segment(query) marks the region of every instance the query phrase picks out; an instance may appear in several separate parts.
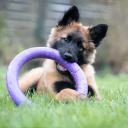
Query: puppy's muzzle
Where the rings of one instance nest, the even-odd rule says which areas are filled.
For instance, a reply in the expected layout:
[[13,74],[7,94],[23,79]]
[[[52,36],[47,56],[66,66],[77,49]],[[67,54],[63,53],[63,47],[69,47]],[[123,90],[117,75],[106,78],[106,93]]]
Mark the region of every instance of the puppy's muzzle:
[[65,52],[63,58],[69,62],[71,62],[71,63],[75,61],[72,54],[68,52]]

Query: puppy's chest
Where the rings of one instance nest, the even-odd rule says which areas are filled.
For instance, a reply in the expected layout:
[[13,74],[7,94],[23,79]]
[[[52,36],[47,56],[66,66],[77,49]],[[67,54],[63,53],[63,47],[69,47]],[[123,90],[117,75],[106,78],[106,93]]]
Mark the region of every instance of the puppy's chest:
[[75,85],[75,83],[72,77],[68,71],[66,70],[61,70],[64,68],[60,69],[62,68],[58,68],[58,64],[56,64],[56,71],[59,75],[61,78],[61,80],[55,81],[54,86],[54,91],[58,93],[59,92],[64,89],[69,88],[75,90],[76,90]]
[[57,81],[55,81],[54,86],[54,91],[58,93],[59,92],[64,89],[69,88],[75,90],[76,90],[75,85],[75,83],[71,77],[72,76],[66,75],[64,75],[60,74],[62,79]]

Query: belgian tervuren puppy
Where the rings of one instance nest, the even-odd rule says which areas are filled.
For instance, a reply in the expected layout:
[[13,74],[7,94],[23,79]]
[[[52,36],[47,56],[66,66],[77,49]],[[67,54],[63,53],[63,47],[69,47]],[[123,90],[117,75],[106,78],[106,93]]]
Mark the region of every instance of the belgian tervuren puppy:
[[[47,42],[47,47],[51,47],[58,50],[63,59],[71,63],[76,62],[81,68],[85,74],[86,76],[89,88],[89,96],[94,96],[98,99],[100,99],[100,95],[96,84],[95,77],[94,78],[95,73],[94,69],[92,65],[95,61],[96,49],[100,44],[101,40],[106,36],[106,34],[108,27],[106,24],[97,24],[99,25],[88,27],[90,26],[85,26],[80,22],[78,9],[76,6],[72,6],[69,10],[66,11],[64,15],[58,23],[54,28],[52,28],[49,38]],[[36,84],[36,91],[39,92],[50,92],[57,99],[62,101],[67,100],[77,100],[83,98],[83,96],[76,91],[75,85],[73,80],[69,72],[64,67],[53,60],[46,59],[44,62],[42,67],[37,68],[33,69],[24,75],[19,81],[21,90],[24,92],[34,84]]]

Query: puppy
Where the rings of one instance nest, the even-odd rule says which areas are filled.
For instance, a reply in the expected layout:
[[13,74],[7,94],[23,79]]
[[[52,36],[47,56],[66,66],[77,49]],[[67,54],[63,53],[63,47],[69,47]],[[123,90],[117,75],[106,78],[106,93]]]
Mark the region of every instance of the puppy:
[[[76,62],[81,68],[85,74],[85,75],[87,79],[89,89],[88,94],[88,96],[94,96],[98,99],[100,99],[101,98],[96,84],[95,77],[95,72],[92,64],[95,62],[96,49],[100,44],[101,41],[106,35],[108,27],[106,24],[99,24],[95,26],[90,27],[88,26],[84,26],[79,20],[79,12],[77,7],[76,6],[72,6],[71,8],[64,13],[64,15],[58,23],[54,28],[52,28],[49,38],[47,42],[47,47],[50,47],[58,50],[63,59],[71,63]],[[75,83],[74,82],[69,72],[64,67],[53,60],[45,59],[45,60],[42,67],[37,68],[33,69],[27,73],[19,80],[20,88],[24,93],[27,90],[34,84],[37,92],[47,92],[51,94],[57,99],[62,101],[73,100],[78,100],[83,98],[83,96],[76,91]]]

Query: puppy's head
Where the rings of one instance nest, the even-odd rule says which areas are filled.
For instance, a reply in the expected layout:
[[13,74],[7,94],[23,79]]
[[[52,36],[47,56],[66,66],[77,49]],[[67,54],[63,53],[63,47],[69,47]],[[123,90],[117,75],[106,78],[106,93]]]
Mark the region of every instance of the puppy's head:
[[80,18],[78,9],[76,6],[72,6],[68,11],[66,11],[64,15],[58,23],[57,26],[52,29],[48,41],[48,46],[49,46],[58,50],[63,58],[69,62],[76,62],[80,65],[89,63],[93,63],[95,58],[96,50],[96,49],[99,45],[101,41],[106,35],[106,34],[108,27],[106,24],[100,24],[92,27],[86,26],[84,26],[81,22],[80,24],[79,18],[79,16]]

